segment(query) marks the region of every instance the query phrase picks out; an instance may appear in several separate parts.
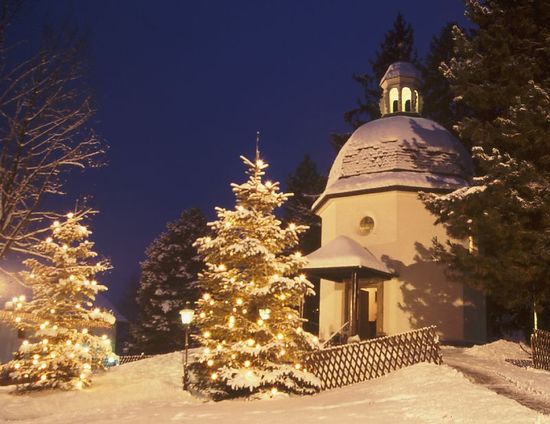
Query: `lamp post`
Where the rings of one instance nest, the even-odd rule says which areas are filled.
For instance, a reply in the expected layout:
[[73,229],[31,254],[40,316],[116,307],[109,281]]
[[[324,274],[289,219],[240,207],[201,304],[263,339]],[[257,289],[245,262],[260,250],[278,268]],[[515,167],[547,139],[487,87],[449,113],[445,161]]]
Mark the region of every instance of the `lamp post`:
[[186,301],[184,309],[180,310],[180,315],[182,323],[184,327],[185,335],[184,356],[183,375],[182,379],[183,383],[183,390],[188,390],[188,377],[187,373],[188,357],[188,334],[189,328],[194,316],[194,311],[191,307],[189,301]]

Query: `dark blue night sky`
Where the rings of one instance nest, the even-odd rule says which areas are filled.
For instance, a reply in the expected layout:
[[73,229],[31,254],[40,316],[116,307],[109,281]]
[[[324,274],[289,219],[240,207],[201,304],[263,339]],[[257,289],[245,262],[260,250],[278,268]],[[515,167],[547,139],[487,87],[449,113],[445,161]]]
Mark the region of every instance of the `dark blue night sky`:
[[307,152],[311,154],[323,172],[327,172],[334,155],[329,140],[329,133],[346,130],[341,115],[353,106],[360,91],[351,75],[368,71],[368,63],[399,10],[413,26],[419,53],[424,56],[432,36],[449,20],[465,23],[461,0],[375,1],[297,1],[147,1],[59,0],[28,3],[22,19],[28,37],[38,34],[44,24],[69,20],[88,36],[90,47],[88,81],[96,93],[98,112],[95,127],[110,145],[107,167],[74,176],[70,189],[71,196],[93,195],[91,205],[102,211],[91,223],[98,251],[112,259],[114,270],[104,278],[113,299],[122,296],[130,279],[137,274],[145,247],[185,208],[198,205],[213,219],[213,206],[233,206],[229,183],[245,179],[239,155],[253,155],[256,129],[262,132],[261,154],[270,164],[269,178],[283,181]]

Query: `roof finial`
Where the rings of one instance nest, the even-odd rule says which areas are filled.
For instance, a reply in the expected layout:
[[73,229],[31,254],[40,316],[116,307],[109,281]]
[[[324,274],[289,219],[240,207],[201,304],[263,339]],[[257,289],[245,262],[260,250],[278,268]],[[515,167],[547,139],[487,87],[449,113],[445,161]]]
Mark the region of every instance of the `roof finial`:
[[258,162],[260,158],[259,148],[260,138],[260,131],[257,131],[256,138],[256,162]]

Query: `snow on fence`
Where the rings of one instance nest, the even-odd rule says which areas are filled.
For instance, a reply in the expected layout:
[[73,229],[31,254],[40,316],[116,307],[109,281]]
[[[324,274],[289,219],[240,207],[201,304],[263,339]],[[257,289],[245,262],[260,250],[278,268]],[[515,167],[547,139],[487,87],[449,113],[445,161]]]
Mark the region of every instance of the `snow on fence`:
[[550,332],[542,330],[535,330],[531,337],[531,344],[532,350],[533,364],[535,368],[550,371]]
[[316,375],[321,381],[322,390],[340,387],[380,377],[392,371],[422,362],[442,363],[442,357],[435,325],[416,330],[391,336],[382,337],[357,343],[352,343],[320,350],[312,353],[306,361],[307,369]]

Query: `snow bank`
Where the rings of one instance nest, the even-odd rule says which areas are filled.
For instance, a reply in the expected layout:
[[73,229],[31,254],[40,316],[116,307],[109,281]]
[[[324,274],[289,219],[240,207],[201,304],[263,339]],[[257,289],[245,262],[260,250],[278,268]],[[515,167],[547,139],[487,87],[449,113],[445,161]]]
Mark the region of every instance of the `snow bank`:
[[379,379],[306,397],[295,397],[256,401],[244,401],[204,402],[181,391],[181,354],[173,353],[117,367],[96,377],[92,388],[78,392],[46,392],[20,396],[9,394],[10,388],[0,388],[0,422],[57,424],[70,423],[130,423],[135,424],[175,422],[190,423],[224,423],[304,424],[322,421],[333,423],[452,423],[456,422],[477,423],[550,423],[548,419],[510,400],[471,383],[459,373],[448,367],[429,364],[420,364],[401,370]]

